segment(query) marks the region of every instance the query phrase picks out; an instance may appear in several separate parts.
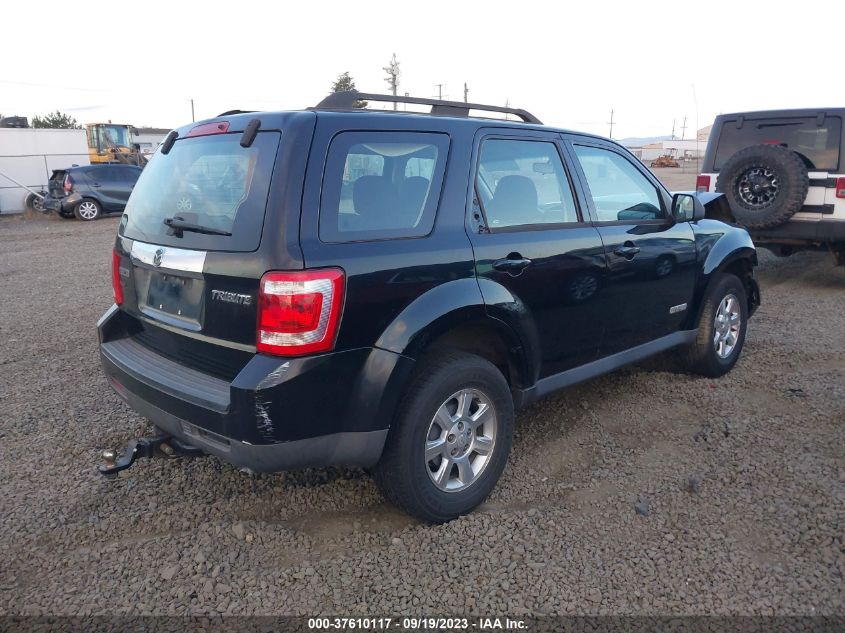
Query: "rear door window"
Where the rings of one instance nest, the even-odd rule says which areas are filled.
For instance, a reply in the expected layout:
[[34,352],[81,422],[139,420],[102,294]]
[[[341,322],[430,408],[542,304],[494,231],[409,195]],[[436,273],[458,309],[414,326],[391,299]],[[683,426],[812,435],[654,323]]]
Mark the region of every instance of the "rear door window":
[[[250,148],[240,146],[241,133],[178,139],[168,154],[157,153],[142,172],[128,202],[121,224],[121,236],[142,241],[192,249],[239,251],[253,251],[259,246],[272,172],[280,137],[278,132],[259,132]],[[164,223],[169,217],[221,234],[207,234],[191,231],[175,231]]]
[[418,237],[426,235],[432,230],[444,174],[449,142],[448,135],[433,133],[384,132],[346,132],[336,135],[330,146],[324,178],[320,211],[319,234],[323,242],[345,242]]
[[727,160],[738,151],[752,145],[764,144],[779,145],[794,151],[803,157],[809,169],[824,171],[837,171],[840,158],[841,118],[827,116],[819,126],[816,117],[803,117],[755,120],[751,119],[744,120],[741,127],[737,128],[738,119],[728,119],[723,122],[716,153],[714,167],[717,172]]

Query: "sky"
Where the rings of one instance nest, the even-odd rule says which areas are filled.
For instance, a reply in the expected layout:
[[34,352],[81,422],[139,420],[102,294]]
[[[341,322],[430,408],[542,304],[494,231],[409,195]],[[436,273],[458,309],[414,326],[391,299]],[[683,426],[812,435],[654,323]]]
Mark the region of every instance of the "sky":
[[41,0],[37,6],[15,1],[4,7],[0,24],[0,114],[32,117],[58,109],[75,117],[80,123],[109,121],[170,129],[192,121],[191,98],[197,121],[231,109],[262,110],[299,109],[317,104],[340,73],[349,71],[360,91],[388,93],[384,69],[395,52],[401,68],[399,93],[463,100],[463,84],[469,84],[469,101],[525,108],[550,125],[609,136],[613,110],[613,138],[667,135],[680,135],[685,116],[687,139],[721,112],[782,108],[845,106],[845,88],[842,83],[842,26],[845,21],[845,2],[823,0],[810,3],[741,1],[676,2],[556,1],[511,2],[440,1],[410,2],[377,0],[301,2],[240,0],[228,3],[148,0],[141,2]]

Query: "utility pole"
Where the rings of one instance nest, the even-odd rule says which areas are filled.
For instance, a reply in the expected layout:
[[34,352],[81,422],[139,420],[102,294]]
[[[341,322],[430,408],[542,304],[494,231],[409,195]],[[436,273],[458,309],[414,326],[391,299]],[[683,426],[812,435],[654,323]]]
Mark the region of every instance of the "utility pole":
[[469,90],[466,82],[464,82],[464,102],[467,103],[468,101],[468,94]]
[[[505,108],[509,108],[509,98],[506,98],[505,107]],[[509,120],[509,116],[508,112],[505,112],[505,120]]]
[[681,128],[682,132],[681,140],[684,140],[685,136],[685,130],[687,126],[686,125],[687,117],[685,116],[683,120],[683,124]]
[[675,127],[676,121],[677,120],[673,119],[672,131],[671,136],[671,140],[674,140],[675,138]]
[[190,99],[191,104],[192,118],[192,122],[195,122],[194,99]]
[[442,89],[444,85],[444,84],[440,83],[442,84],[435,84],[435,86],[438,90],[438,99],[442,101],[443,96],[442,95]]
[[612,140],[613,127],[614,123],[614,110],[612,109],[610,113],[610,117],[609,126],[610,126],[609,133],[609,138]]

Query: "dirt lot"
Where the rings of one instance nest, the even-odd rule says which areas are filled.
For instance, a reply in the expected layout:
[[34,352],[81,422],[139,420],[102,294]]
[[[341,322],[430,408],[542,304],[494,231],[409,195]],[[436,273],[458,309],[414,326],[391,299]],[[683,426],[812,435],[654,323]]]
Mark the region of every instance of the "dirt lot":
[[620,371],[549,398],[520,413],[512,458],[499,486],[480,510],[443,527],[420,525],[385,505],[363,471],[339,469],[250,477],[213,458],[179,461],[143,460],[112,483],[94,472],[100,451],[148,431],[146,424],[111,392],[99,370],[94,323],[111,302],[109,268],[116,218],[88,224],[51,218],[32,220],[0,218],[0,536],[5,547],[0,570],[0,613],[31,614],[129,613],[376,614],[536,613],[661,614],[842,614],[845,597],[843,540],[845,511],[845,272],[824,255],[806,254],[783,260],[761,255],[762,307],[752,321],[743,358],[732,374],[714,381],[663,371],[661,362]]

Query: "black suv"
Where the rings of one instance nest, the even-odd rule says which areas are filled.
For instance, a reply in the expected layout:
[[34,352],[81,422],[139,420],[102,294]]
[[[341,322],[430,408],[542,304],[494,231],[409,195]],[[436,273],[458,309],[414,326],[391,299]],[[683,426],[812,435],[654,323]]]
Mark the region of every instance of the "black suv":
[[138,166],[121,164],[96,164],[85,166],[78,166],[60,170],[54,170],[48,184],[49,195],[43,199],[43,209],[55,211],[60,217],[67,219],[75,218],[86,221],[96,220],[105,213],[122,212],[142,171]]
[[[736,364],[759,293],[754,277],[755,249],[745,230],[705,217],[706,208],[695,194],[671,194],[624,148],[603,138],[548,128],[524,110],[352,92],[335,93],[310,111],[230,114],[172,131],[144,170],[121,221],[113,255],[114,304],[98,322],[102,365],[116,393],[166,434],[167,453],[191,447],[259,472],[344,463],[369,468],[386,497],[415,516],[444,522],[472,509],[488,495],[503,471],[511,446],[514,410],[549,393],[672,348],[679,348],[689,370],[719,377]],[[433,106],[427,114],[353,109],[357,100],[402,102]],[[103,472],[112,473],[131,463],[141,446],[135,442],[118,464],[110,451]],[[473,114],[499,110],[524,121],[477,118]]]

